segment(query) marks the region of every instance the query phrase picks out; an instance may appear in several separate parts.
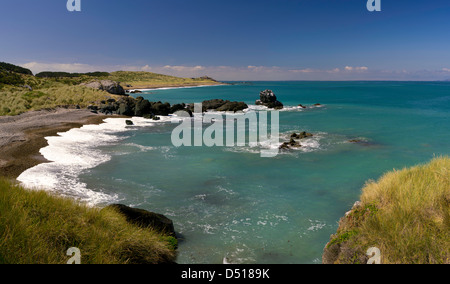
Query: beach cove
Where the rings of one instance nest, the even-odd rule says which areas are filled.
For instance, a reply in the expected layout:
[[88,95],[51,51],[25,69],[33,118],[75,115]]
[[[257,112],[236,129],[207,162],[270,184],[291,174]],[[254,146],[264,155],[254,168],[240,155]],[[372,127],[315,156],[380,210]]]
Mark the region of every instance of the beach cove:
[[[146,91],[138,95],[152,101],[167,101],[171,104],[197,102],[209,99],[221,98],[236,101],[244,101],[255,110],[262,109],[253,104],[262,90],[272,89],[287,108],[280,112],[281,141],[288,141],[293,132],[309,131],[315,136],[304,141],[301,149],[284,152],[276,159],[261,159],[258,147],[225,147],[177,148],[170,144],[170,134],[177,125],[164,118],[157,122],[133,117],[134,127],[125,128],[125,118],[108,118],[100,128],[83,127],[79,130],[92,134],[92,140],[86,142],[83,155],[96,154],[106,159],[93,167],[74,173],[57,167],[51,173],[68,182],[50,189],[77,198],[77,191],[72,191],[74,185],[79,190],[87,190],[105,198],[89,200],[89,195],[79,197],[100,206],[118,202],[164,214],[173,220],[180,237],[178,263],[221,263],[225,257],[232,263],[320,263],[323,248],[337,228],[337,222],[359,197],[361,189],[367,180],[376,179],[387,171],[428,161],[435,155],[448,155],[448,83],[396,82],[255,82],[245,85],[217,86],[213,88],[200,88]],[[56,140],[49,145],[48,153],[62,150],[75,160],[76,152]],[[47,176],[43,167],[24,174],[27,179],[36,181],[36,175]],[[320,102],[322,107],[300,108],[299,104],[311,106]],[[71,141],[74,136],[66,133],[61,134]],[[103,137],[105,143],[99,143],[98,137]],[[423,94],[430,94],[425,101]],[[435,131],[427,131],[431,126]],[[70,161],[65,166],[72,167]]]

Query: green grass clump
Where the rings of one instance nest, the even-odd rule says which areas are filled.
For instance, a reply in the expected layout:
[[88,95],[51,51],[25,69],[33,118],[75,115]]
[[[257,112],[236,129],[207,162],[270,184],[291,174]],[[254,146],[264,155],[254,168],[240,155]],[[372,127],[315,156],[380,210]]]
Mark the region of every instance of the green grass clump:
[[141,263],[170,263],[174,261],[175,255],[174,249],[175,241],[169,238],[149,229],[142,229],[127,222],[124,217],[112,209],[102,209],[88,207],[70,200],[52,196],[42,191],[29,191],[11,181],[1,178],[0,183],[0,264],[66,264],[70,257],[65,254],[70,247],[80,248],[82,264],[118,264]]
[[[376,247],[381,250],[382,262],[388,264],[450,264],[450,157],[441,157],[433,160],[428,164],[387,173],[377,182],[372,181],[366,184],[361,197],[361,205],[350,212],[342,221],[338,232],[330,242],[346,242],[345,246],[354,250],[363,256],[369,247]],[[340,259],[339,263],[347,263],[352,261],[347,259]],[[351,237],[342,239],[350,233]]]

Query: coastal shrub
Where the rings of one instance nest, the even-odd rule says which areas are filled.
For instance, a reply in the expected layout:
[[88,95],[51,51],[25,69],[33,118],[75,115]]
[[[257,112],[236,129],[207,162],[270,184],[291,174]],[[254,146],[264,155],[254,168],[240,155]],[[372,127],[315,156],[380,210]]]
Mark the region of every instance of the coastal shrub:
[[441,157],[433,159],[430,163],[402,170],[395,170],[386,174],[377,181],[368,182],[364,188],[361,198],[361,204],[352,209],[341,221],[338,232],[331,240],[327,248],[329,248],[334,244],[340,244],[341,252],[337,260],[338,263],[354,263],[351,257],[355,255],[365,256],[367,249],[374,246],[381,250],[382,263],[389,264],[450,264],[450,157]]
[[6,71],[1,71],[0,69],[0,84],[13,85],[13,86],[22,85],[24,84],[24,82],[23,78],[19,75],[15,73]]
[[18,66],[9,63],[1,62],[0,63],[0,70],[3,70],[17,73],[22,74],[29,75],[33,75],[33,73],[28,69]]
[[89,207],[71,200],[53,196],[43,191],[30,191],[7,179],[0,178],[0,264],[64,264],[71,258],[65,254],[70,247],[80,248],[82,264],[118,264],[141,263],[147,264],[172,263],[175,257],[172,241],[168,241],[167,237],[155,232],[151,229],[142,229],[127,222],[125,217],[113,210]]
[[79,73],[57,72],[51,72],[45,71],[47,72],[42,72],[35,75],[36,77],[43,78],[73,78],[85,76],[92,77],[108,77],[110,74],[107,72],[99,72]]

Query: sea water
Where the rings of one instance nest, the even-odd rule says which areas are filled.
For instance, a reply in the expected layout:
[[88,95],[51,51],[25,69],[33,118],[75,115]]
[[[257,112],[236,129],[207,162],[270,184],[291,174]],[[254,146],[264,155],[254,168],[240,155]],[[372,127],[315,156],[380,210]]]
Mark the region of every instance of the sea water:
[[252,82],[221,86],[179,89],[149,90],[137,95],[152,101],[175,103],[195,103],[217,98],[235,101],[244,101],[257,111],[262,108],[254,106],[260,91],[271,88],[287,108],[280,112],[280,142],[287,142],[292,133],[306,131],[315,135],[300,142],[303,148],[282,152],[274,158],[261,158],[260,147],[249,145],[245,147],[174,147],[171,141],[171,134],[177,124],[172,123],[174,118],[164,117],[159,122],[133,117],[134,126],[126,126],[124,118],[108,118],[104,124],[74,129],[55,137],[48,137],[49,146],[41,150],[42,155],[54,162],[40,165],[24,173],[18,178],[28,186],[41,187],[100,206],[119,203],[160,213],[173,220],[179,238],[178,263],[222,263],[225,257],[229,263],[248,264],[320,263],[323,250],[331,235],[335,233],[340,219],[360,197],[362,187],[369,180],[376,180],[388,171],[431,161],[432,157],[450,154],[450,82]]

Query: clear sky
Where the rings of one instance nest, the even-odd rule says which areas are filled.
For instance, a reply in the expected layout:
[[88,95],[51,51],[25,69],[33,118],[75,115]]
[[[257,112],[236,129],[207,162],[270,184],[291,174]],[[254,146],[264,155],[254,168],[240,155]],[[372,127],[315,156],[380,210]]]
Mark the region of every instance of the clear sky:
[[0,60],[28,67],[34,72],[47,71],[60,71],[79,72],[90,71],[141,70],[190,77],[208,75],[221,80],[450,80],[450,0],[381,0],[382,12],[369,12],[366,7],[367,0],[127,0],[81,0],[82,12],[69,12],[66,8],[66,0],[0,0]]

